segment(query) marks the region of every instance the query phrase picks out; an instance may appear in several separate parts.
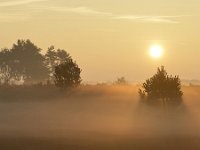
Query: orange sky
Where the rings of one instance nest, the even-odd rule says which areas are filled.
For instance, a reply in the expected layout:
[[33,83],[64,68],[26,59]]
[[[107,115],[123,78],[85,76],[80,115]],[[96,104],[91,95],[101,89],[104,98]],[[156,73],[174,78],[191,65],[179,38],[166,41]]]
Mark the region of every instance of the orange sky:
[[[150,76],[156,71],[156,67],[164,64],[169,73],[174,74],[179,74],[182,79],[200,79],[200,63],[199,59],[200,55],[200,8],[200,0],[173,0],[168,1],[164,0],[100,0],[46,0],[5,0],[0,2],[0,31],[1,35],[0,44],[1,47],[10,47],[18,39],[31,39],[37,45],[45,50],[51,45],[55,45],[55,47],[65,49],[69,52],[83,70],[82,75],[84,81],[92,81],[96,82],[105,81],[112,81],[119,77],[123,76],[130,81],[142,81]],[[164,49],[164,55],[159,59],[152,59],[148,54],[149,47],[154,44],[160,44]]]

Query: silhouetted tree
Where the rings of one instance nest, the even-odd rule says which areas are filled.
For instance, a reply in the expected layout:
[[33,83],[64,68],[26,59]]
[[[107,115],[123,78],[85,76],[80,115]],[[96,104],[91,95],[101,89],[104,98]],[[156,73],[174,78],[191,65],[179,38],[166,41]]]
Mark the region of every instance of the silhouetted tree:
[[41,51],[42,50],[35,45],[29,40],[23,41],[25,40],[18,40],[17,44],[14,44],[12,50],[11,48],[11,53],[12,53],[14,58],[12,59],[19,63],[17,63],[15,64],[15,68],[21,73],[26,75],[26,80],[29,81],[27,80],[41,81],[47,78],[48,77],[48,73],[47,69],[44,64],[44,60],[45,60],[44,56],[40,53]]
[[117,82],[116,80],[114,84],[119,85],[127,85],[128,83],[125,78],[126,77],[121,77],[117,79]]
[[44,63],[45,58],[44,57],[40,52],[41,52],[41,49],[36,46],[29,40],[18,40],[16,44],[13,44],[13,47],[9,50],[10,49],[5,49],[0,52],[0,64],[3,64],[4,66],[8,66],[10,73],[11,73],[15,76],[17,75],[20,79],[21,77],[23,78],[25,82],[36,81],[42,81],[48,77],[48,71]]
[[144,82],[142,88],[144,89],[139,89],[139,94],[142,100],[151,103],[156,103],[159,101],[163,101],[161,102],[165,105],[168,103],[177,103],[181,102],[183,93],[181,90],[181,82],[178,76],[174,76],[174,77],[171,75],[169,76],[163,66],[162,67],[157,69],[157,73],[152,77]]
[[2,49],[0,52],[0,84],[8,85],[12,83],[10,82],[17,82],[21,80],[21,77],[24,75],[19,74],[19,72],[12,68],[10,67],[15,66],[12,64],[17,62],[13,62],[11,59],[12,56],[10,50],[8,49]]
[[55,85],[63,89],[64,88],[76,87],[76,86],[80,85],[81,81],[81,77],[80,76],[81,70],[76,63],[77,62],[75,62],[70,58],[69,58],[65,60],[66,61],[60,64],[55,67],[54,78],[55,78],[54,82],[55,80]]
[[45,64],[48,69],[50,77],[50,80],[52,80],[53,74],[55,70],[55,67],[62,63],[63,63],[67,60],[71,58],[70,54],[68,53],[64,50],[58,49],[57,50],[53,47],[55,46],[50,46],[52,47],[49,47],[45,55]]

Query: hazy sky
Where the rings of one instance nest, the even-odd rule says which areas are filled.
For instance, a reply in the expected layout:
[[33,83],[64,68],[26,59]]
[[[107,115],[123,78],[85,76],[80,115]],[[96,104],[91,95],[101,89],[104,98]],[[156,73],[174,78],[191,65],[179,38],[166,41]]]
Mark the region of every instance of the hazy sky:
[[[155,71],[156,67],[164,65],[170,74],[179,74],[182,79],[200,79],[200,11],[200,0],[119,0],[0,0],[0,47],[11,47],[14,42],[18,39],[29,39],[45,51],[50,45],[67,50],[77,62],[83,71],[82,76],[85,81],[112,81],[119,77],[124,76],[130,81],[140,81],[145,79],[152,75]],[[148,53],[149,47],[153,44],[160,44],[165,50],[162,58],[156,60],[151,58]]]

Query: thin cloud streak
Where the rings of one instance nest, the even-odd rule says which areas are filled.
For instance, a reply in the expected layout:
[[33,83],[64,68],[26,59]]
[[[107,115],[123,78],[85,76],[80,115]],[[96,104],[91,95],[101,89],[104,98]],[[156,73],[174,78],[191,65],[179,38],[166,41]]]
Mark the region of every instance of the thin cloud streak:
[[14,1],[0,2],[0,7],[4,7],[15,6],[27,4],[31,3],[40,2],[49,1],[47,0],[16,0]]
[[107,12],[99,11],[86,7],[77,7],[73,8],[63,7],[46,7],[48,8],[43,8],[51,11],[63,12],[67,12],[80,14],[85,15],[101,15],[108,16],[112,16],[112,13]]
[[[28,13],[26,14],[39,13],[46,11],[51,11],[65,13],[75,13],[80,15],[99,16],[112,16],[112,13],[98,11],[93,9],[91,9],[87,7],[77,7],[73,8],[63,7],[58,7],[40,6],[36,6],[32,7],[25,8],[28,9]],[[23,14],[19,15],[11,14],[6,15],[0,14],[0,19],[3,19],[0,22],[6,22],[17,21],[19,16],[19,20],[22,20],[22,18],[24,18],[23,20],[29,19],[28,18],[30,17],[23,17]],[[8,2],[0,3],[0,7],[3,6],[14,6],[19,5],[26,4],[34,2],[39,2],[46,1],[48,0],[29,0],[25,2],[24,0],[20,1],[14,2]]]
[[[28,9],[28,13],[40,13],[46,11],[50,11],[64,13],[71,13],[88,16],[102,16],[108,19],[117,20],[127,20],[135,22],[148,23],[162,23],[171,24],[180,23],[175,19],[179,18],[184,17],[186,16],[151,16],[133,15],[126,15],[114,14],[110,12],[100,11],[87,7],[81,6],[83,7],[70,7],[52,6],[36,6],[36,4],[33,8],[33,6],[29,6]],[[0,2],[0,7],[5,6],[13,6],[22,5],[35,2],[40,2],[47,1],[49,0],[17,0],[19,1]]]
[[113,17],[113,19],[120,20],[127,20],[141,22],[145,22],[160,23],[179,23],[179,22],[174,20],[175,18],[179,18],[184,17],[186,16],[141,16],[137,15],[139,16],[135,15],[136,16],[132,15],[129,15],[125,16],[117,16]]
[[46,10],[53,11],[61,12],[76,13],[82,15],[102,15],[108,17],[109,19],[124,20],[131,20],[137,22],[143,22],[160,23],[171,23],[169,24],[175,23],[179,23],[179,22],[174,20],[174,19],[184,17],[186,16],[149,16],[131,15],[124,15],[126,16],[120,15],[116,15],[112,13],[108,12],[98,11],[97,10],[86,7],[77,7],[73,8],[59,7],[47,7]]

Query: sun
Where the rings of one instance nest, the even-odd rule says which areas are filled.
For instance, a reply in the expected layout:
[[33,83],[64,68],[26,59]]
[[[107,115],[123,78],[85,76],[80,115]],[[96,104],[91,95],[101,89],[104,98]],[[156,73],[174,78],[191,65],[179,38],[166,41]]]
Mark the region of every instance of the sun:
[[150,54],[153,58],[160,58],[163,54],[163,48],[159,45],[154,45],[152,46],[151,46],[149,50]]

